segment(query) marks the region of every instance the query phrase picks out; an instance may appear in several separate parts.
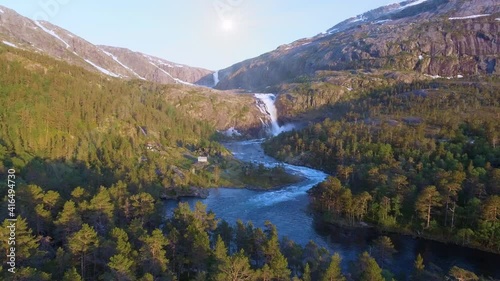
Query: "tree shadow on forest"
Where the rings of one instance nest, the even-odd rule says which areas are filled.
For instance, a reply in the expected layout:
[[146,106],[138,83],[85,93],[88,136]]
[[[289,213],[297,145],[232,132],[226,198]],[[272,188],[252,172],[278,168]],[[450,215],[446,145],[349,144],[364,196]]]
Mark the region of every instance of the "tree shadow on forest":
[[110,186],[120,179],[111,169],[102,169],[90,167],[87,163],[77,160],[69,160],[61,158],[55,159],[46,159],[39,157],[35,157],[24,166],[19,172],[21,176],[27,184],[34,184],[42,187],[46,190],[56,190],[64,197],[68,197],[73,189],[77,187],[96,188],[100,186]]

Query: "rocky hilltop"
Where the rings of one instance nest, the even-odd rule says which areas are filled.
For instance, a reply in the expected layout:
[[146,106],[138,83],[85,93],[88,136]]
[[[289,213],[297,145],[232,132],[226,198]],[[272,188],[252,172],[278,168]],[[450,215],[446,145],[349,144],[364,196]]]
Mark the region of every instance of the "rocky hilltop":
[[355,88],[361,86],[344,77],[350,72],[362,71],[366,73],[373,72],[391,77],[402,76],[410,80],[425,79],[426,75],[433,77],[457,77],[485,74],[496,75],[500,73],[497,63],[499,55],[500,2],[492,0],[413,0],[380,8],[347,20],[312,38],[302,39],[255,58],[241,62],[219,72],[219,89],[243,88],[253,90],[276,89],[276,86],[311,79],[325,79],[342,76],[333,83],[346,89]]
[[80,37],[62,28],[45,21],[35,21],[22,16],[10,9],[0,6],[0,42],[9,46],[45,54],[50,56],[84,68],[88,70],[123,79],[140,79],[163,84],[200,84],[208,86],[213,86],[212,71],[171,62],[160,58],[122,48],[95,45]]

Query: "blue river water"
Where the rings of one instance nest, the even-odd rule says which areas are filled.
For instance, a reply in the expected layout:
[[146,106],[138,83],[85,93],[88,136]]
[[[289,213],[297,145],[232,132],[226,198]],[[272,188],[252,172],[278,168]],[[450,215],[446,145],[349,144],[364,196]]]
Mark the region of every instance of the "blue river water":
[[[370,249],[370,243],[377,235],[374,230],[358,229],[360,230],[345,229],[329,226],[316,222],[309,209],[309,199],[306,191],[326,178],[327,174],[311,168],[283,164],[286,170],[291,173],[300,175],[305,178],[302,182],[272,191],[259,191],[243,189],[219,188],[211,190],[207,199],[186,198],[180,201],[188,202],[193,206],[197,201],[201,201],[220,218],[234,224],[240,218],[243,222],[252,221],[256,227],[263,227],[265,222],[269,221],[276,225],[280,236],[285,236],[303,245],[312,240],[320,246],[325,247],[332,253],[337,252],[343,257],[343,267],[347,268],[350,262],[355,261],[359,254]],[[427,267],[433,264],[441,268],[446,272],[454,265],[474,271],[479,275],[500,278],[500,255],[493,254],[473,249],[395,234],[384,234],[391,238],[398,252],[394,256],[394,260],[389,268],[398,278],[413,270],[413,265],[416,255],[420,253],[423,257]],[[261,163],[267,166],[275,166],[278,162],[264,153],[260,145],[263,140],[252,140],[224,144],[236,158],[248,162]],[[167,216],[171,214],[178,202],[170,200],[167,204]]]

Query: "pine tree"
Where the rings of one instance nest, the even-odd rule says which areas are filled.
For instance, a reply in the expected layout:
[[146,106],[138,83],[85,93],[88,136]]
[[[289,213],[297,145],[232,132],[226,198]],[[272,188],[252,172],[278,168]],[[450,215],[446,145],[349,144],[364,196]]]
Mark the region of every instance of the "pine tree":
[[75,202],[78,203],[79,203],[86,199],[87,193],[82,187],[78,186],[71,192],[71,195]]
[[10,247],[15,246],[16,263],[23,264],[32,257],[34,256],[39,246],[39,240],[32,234],[32,230],[28,226],[26,220],[18,215],[15,225],[15,231],[16,235],[15,240],[15,244],[10,244],[8,243],[10,235],[10,228],[8,228],[11,224],[11,222],[4,220],[0,230],[0,236],[3,242],[0,245],[0,251],[4,253],[6,257],[9,253]]
[[225,247],[223,242],[220,238],[217,243],[215,250],[215,254],[217,257],[217,270],[215,276],[215,281],[238,281],[253,280],[255,276],[254,271],[250,267],[249,259],[246,256],[242,250],[230,257],[227,256]]
[[416,202],[415,207],[421,218],[423,218],[426,222],[425,228],[429,228],[430,225],[432,208],[441,205],[441,199],[440,195],[435,186],[427,186],[419,195]]
[[91,199],[90,204],[87,209],[91,211],[90,219],[96,227],[99,233],[103,234],[106,232],[107,226],[113,222],[113,218],[114,206],[111,201],[109,193],[107,189],[101,186],[97,194]]
[[114,276],[117,280],[134,280],[134,274],[132,270],[133,266],[135,263],[135,261],[126,256],[122,254],[116,254],[110,258],[109,263],[107,264],[112,271]]
[[274,274],[273,272],[267,264],[265,264],[262,268],[258,270],[256,274],[257,278],[257,280],[262,281],[269,281],[274,280]]
[[339,254],[335,253],[332,257],[329,265],[324,275],[323,276],[322,281],[344,281],[347,279],[342,275],[341,270],[341,258]]
[[137,194],[130,197],[130,202],[132,209],[132,217],[140,219],[144,224],[144,218],[147,218],[151,216],[154,211],[154,198],[148,193],[143,192],[138,194]]
[[424,270],[425,268],[424,261],[421,255],[422,254],[418,254],[414,263],[414,269],[418,272],[420,272]]
[[154,276],[158,276],[166,271],[168,262],[168,260],[166,257],[166,252],[165,248],[169,242],[168,240],[159,229],[155,229],[151,235],[142,236],[140,240],[144,243],[140,250],[140,258],[144,271],[152,273]]
[[390,238],[386,236],[381,236],[374,241],[373,251],[373,255],[377,262],[383,266],[388,264],[392,261],[393,255],[393,254],[397,253],[393,244]]
[[264,247],[264,254],[266,258],[266,263],[269,267],[273,274],[273,278],[277,280],[289,280],[291,272],[288,268],[288,263],[285,257],[281,252],[278,239],[278,235],[275,226],[265,223],[269,226],[267,231],[269,236],[268,242],[267,240]]
[[83,224],[81,230],[75,233],[68,238],[68,247],[73,255],[79,257],[80,261],[81,272],[82,278],[85,278],[86,257],[87,257],[89,253],[99,246],[99,240],[96,233],[94,229],[87,224]]
[[489,197],[486,201],[483,206],[482,218],[486,221],[491,222],[500,222],[500,195],[495,195],[490,197]]
[[363,252],[360,256],[358,260],[357,270],[354,276],[357,276],[356,280],[363,281],[384,281],[382,274],[382,270],[377,263],[374,258],[372,258],[367,252]]
[[66,271],[62,280],[63,281],[83,281],[82,277],[78,273],[76,269],[74,267],[67,271]]
[[74,202],[70,200],[70,201],[65,202],[63,209],[58,215],[56,221],[54,222],[57,228],[57,235],[60,240],[65,241],[67,237],[78,230],[82,224],[81,216],[76,207]]
[[111,235],[116,242],[116,254],[111,257],[108,263],[108,265],[111,270],[114,277],[118,280],[134,280],[135,263],[135,259],[138,253],[132,250],[132,246],[128,241],[128,237],[127,233],[123,230],[119,228],[114,228],[111,233]]
[[311,272],[310,268],[309,263],[305,263],[307,264],[305,265],[303,274],[302,279],[304,281],[310,281],[312,280],[311,276]]

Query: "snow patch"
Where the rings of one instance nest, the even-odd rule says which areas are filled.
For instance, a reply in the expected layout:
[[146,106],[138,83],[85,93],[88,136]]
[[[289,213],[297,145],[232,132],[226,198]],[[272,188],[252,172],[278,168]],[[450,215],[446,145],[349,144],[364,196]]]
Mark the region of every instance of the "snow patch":
[[54,37],[60,41],[65,44],[67,49],[71,46],[58,35],[52,30],[46,28],[38,21],[34,21],[34,23],[44,31]]
[[175,67],[170,64],[160,61],[157,62],[161,65],[167,66],[166,67],[172,68]]
[[431,78],[434,79],[444,78],[449,80],[455,78],[460,79],[464,77],[465,76],[458,74],[460,75],[455,76],[443,77],[439,75],[431,75],[425,74],[423,75]]
[[496,18],[495,20],[498,21],[500,21],[500,18]]
[[418,60],[423,60],[425,58],[421,55],[420,54],[418,58],[420,59]]
[[380,24],[392,21],[388,19],[385,20],[379,20],[372,23],[373,24]]
[[490,14],[480,14],[478,15],[473,15],[461,17],[450,17],[449,20],[455,20],[468,19],[472,19],[481,17],[490,16]]
[[117,57],[110,53],[101,49],[104,53],[112,58],[112,59],[123,67],[131,72],[139,78],[143,80],[147,80],[146,79],[138,74],[133,70],[124,64],[119,61]]
[[2,14],[6,13],[1,9],[0,8],[0,13]]
[[2,43],[11,47],[18,48],[20,47],[17,46],[13,43],[6,41],[2,41]]
[[326,32],[330,35],[338,32],[339,29],[337,28],[333,28],[335,29],[330,29],[332,30]]
[[67,35],[72,38],[74,38],[74,36],[72,34],[68,33]]
[[109,76],[116,77],[116,78],[120,78],[120,76],[110,71],[99,66],[95,64],[89,60],[88,59],[84,59],[85,61],[97,69],[101,72]]
[[437,75],[432,75],[425,74],[423,75],[431,78],[434,79],[443,78],[441,76]]

